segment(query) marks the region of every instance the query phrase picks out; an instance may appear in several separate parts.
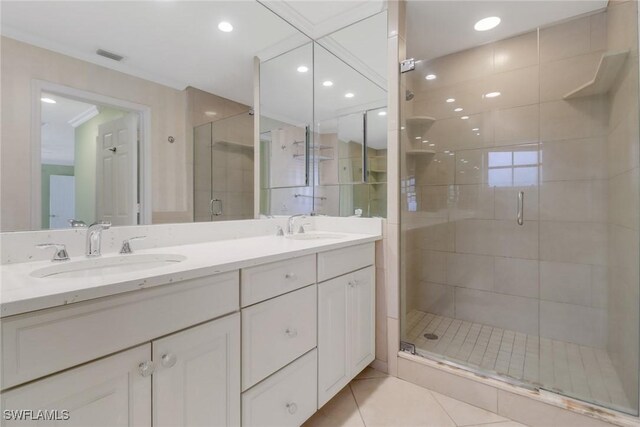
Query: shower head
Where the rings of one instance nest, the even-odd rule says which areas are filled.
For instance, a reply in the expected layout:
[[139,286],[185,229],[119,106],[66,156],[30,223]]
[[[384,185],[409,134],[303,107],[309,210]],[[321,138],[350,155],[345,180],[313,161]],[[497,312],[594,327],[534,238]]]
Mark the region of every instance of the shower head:
[[406,90],[405,95],[406,102],[407,101],[409,101],[413,99],[414,97],[414,93],[412,91]]

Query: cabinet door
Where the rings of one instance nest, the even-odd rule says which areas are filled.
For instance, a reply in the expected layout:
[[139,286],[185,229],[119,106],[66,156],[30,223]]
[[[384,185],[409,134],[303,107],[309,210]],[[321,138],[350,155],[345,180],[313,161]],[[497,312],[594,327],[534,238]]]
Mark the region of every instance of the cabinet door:
[[349,357],[347,288],[348,276],[341,276],[318,285],[319,312],[318,331],[318,407],[322,406],[347,384],[350,380]]
[[[109,427],[132,426],[151,426],[151,371],[144,377],[139,370],[139,364],[151,361],[151,345],[146,344],[49,377],[9,391],[2,394],[2,410],[49,410],[68,411],[69,419],[65,421],[4,421],[3,426],[39,426],[58,425],[83,427],[102,426]],[[64,416],[61,411],[58,416]]]
[[240,424],[240,317],[238,313],[194,327],[158,340],[153,341],[153,358],[156,368],[153,377],[153,427],[172,426],[236,426]]
[[349,336],[350,352],[349,350],[351,375],[355,376],[375,359],[375,290],[374,267],[368,267],[349,275],[348,290],[348,308]]

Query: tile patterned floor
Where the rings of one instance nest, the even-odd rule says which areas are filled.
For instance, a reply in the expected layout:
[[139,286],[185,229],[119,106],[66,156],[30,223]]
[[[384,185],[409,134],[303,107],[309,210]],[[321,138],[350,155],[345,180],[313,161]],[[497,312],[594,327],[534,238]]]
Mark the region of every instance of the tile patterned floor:
[[[581,399],[620,409],[629,408],[630,406],[619,379],[605,350],[550,339],[433,314],[415,310],[407,315],[407,336],[402,339],[415,344],[418,353],[429,352],[491,371]],[[439,336],[439,340],[428,340],[424,338],[424,333],[434,333]]]
[[525,427],[525,426],[491,412],[481,409],[369,368],[366,368],[363,372],[306,422],[302,427],[407,427],[411,426],[446,427],[473,427],[482,425],[484,427]]

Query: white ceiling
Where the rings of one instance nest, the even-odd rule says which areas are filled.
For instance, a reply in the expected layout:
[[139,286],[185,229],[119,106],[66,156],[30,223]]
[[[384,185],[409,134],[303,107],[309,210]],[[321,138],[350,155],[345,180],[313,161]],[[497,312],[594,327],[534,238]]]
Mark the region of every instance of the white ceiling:
[[[179,89],[191,86],[250,105],[253,104],[253,56],[269,57],[307,42],[308,38],[256,1],[2,1],[1,31],[3,35],[172,87]],[[94,53],[99,48],[122,55],[126,58],[120,63],[99,56]],[[218,23],[224,20],[234,24],[234,32],[224,33],[217,29]]]
[[386,9],[386,0],[316,0],[312,1],[298,0],[260,0],[263,4],[307,35],[315,40],[382,11]]
[[54,99],[57,103],[53,104],[42,102],[42,106],[41,117],[42,121],[41,134],[42,143],[41,147],[42,163],[44,164],[67,165],[74,166],[75,128],[68,122],[86,112],[94,107],[94,105],[66,98],[51,94],[43,93],[43,97]]
[[[408,0],[407,9],[407,57],[427,60],[526,32],[536,28],[582,14],[592,12],[606,7],[608,0],[547,0],[473,1],[432,1]],[[489,16],[499,16],[502,20],[501,24],[493,30],[478,32],[472,28],[478,20]]]

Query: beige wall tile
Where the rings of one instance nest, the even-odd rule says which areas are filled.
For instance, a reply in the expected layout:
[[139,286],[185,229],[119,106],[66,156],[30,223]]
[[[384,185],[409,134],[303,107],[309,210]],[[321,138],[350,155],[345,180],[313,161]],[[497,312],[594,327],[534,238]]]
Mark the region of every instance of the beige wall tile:
[[454,220],[465,219],[490,219],[494,218],[494,188],[483,184],[476,185],[473,184],[469,185],[457,185],[451,188],[452,192],[449,198],[450,206],[450,219]]
[[[443,153],[436,153],[425,167],[416,167],[416,183],[419,185],[446,185],[454,183],[454,171],[455,165],[453,157]],[[421,156],[417,161],[427,161],[427,159],[423,160]],[[390,182],[388,187],[391,187]]]
[[562,181],[544,182],[539,188],[540,200],[540,219],[556,221],[582,221],[605,222],[607,218],[607,181],[601,180],[590,180],[586,181]]
[[605,137],[548,142],[541,142],[541,162],[540,173],[541,181],[549,181],[595,179],[603,179],[607,177],[607,166],[605,161],[607,147]]
[[611,50],[621,50],[628,49],[637,53],[638,41],[638,35],[637,18],[638,14],[636,1],[628,1],[630,2],[611,3],[607,10],[607,48]]
[[469,253],[500,256],[509,256],[528,259],[536,259],[538,255],[538,223],[534,221],[525,221],[524,226],[519,226],[516,221],[480,220],[465,220],[456,222],[456,251],[463,253]]
[[533,66],[515,70],[494,74],[487,78],[484,88],[484,94],[498,91],[502,95],[492,98],[483,98],[483,111],[494,109],[502,109],[535,104],[539,102],[539,74],[537,66]]
[[638,142],[640,139],[638,128],[638,120],[637,109],[632,107],[627,115],[625,120],[623,120],[616,126],[612,128],[607,139],[607,163],[610,176],[616,175],[634,168],[638,167],[640,163],[639,159],[640,148]]
[[447,256],[451,253],[436,251],[420,251],[414,265],[420,270],[419,277],[421,281],[444,284],[447,283]]
[[495,72],[500,72],[537,65],[538,61],[538,40],[537,31],[531,31],[531,32],[518,36],[502,40],[494,43],[494,68]]
[[591,306],[591,266],[586,264],[577,264],[542,261],[540,264],[540,298],[548,301],[559,302],[587,306]]
[[615,176],[610,179],[608,188],[609,198],[608,203],[610,223],[626,227],[637,232],[640,228],[640,187],[639,182],[640,178],[639,169],[636,168]]
[[601,98],[593,97],[587,97],[583,98],[579,98],[568,101],[554,101],[541,103],[540,108],[540,138],[544,141],[550,141],[585,138],[605,135],[607,128],[605,109],[606,105]]
[[607,322],[607,315],[606,310],[578,305],[546,301],[542,300],[540,303],[540,336],[563,341],[594,347],[602,347],[606,344]]
[[417,284],[416,291],[416,298],[415,305],[418,310],[450,317],[455,317],[454,304],[454,287],[446,285],[421,281]]
[[539,301],[534,298],[525,298],[516,296],[499,294],[477,290],[460,288],[456,288],[455,297],[455,304],[456,318],[521,332],[534,335],[538,335],[538,319]]
[[498,293],[533,298],[539,298],[539,262],[536,260],[502,257],[494,257],[495,279],[494,291]]
[[607,228],[606,224],[562,221],[540,221],[540,250],[541,260],[563,262],[605,265],[607,261]]
[[578,55],[589,52],[591,43],[590,30],[590,17],[570,20],[564,23],[544,28],[540,30],[540,62],[546,62]]
[[494,139],[495,145],[511,145],[525,143],[537,142],[539,137],[539,107],[537,103],[530,105],[500,110],[494,112],[493,117],[495,137]]
[[446,258],[447,278],[447,283],[450,285],[485,290],[492,290],[494,283],[494,265],[492,256],[453,253],[449,253]]

